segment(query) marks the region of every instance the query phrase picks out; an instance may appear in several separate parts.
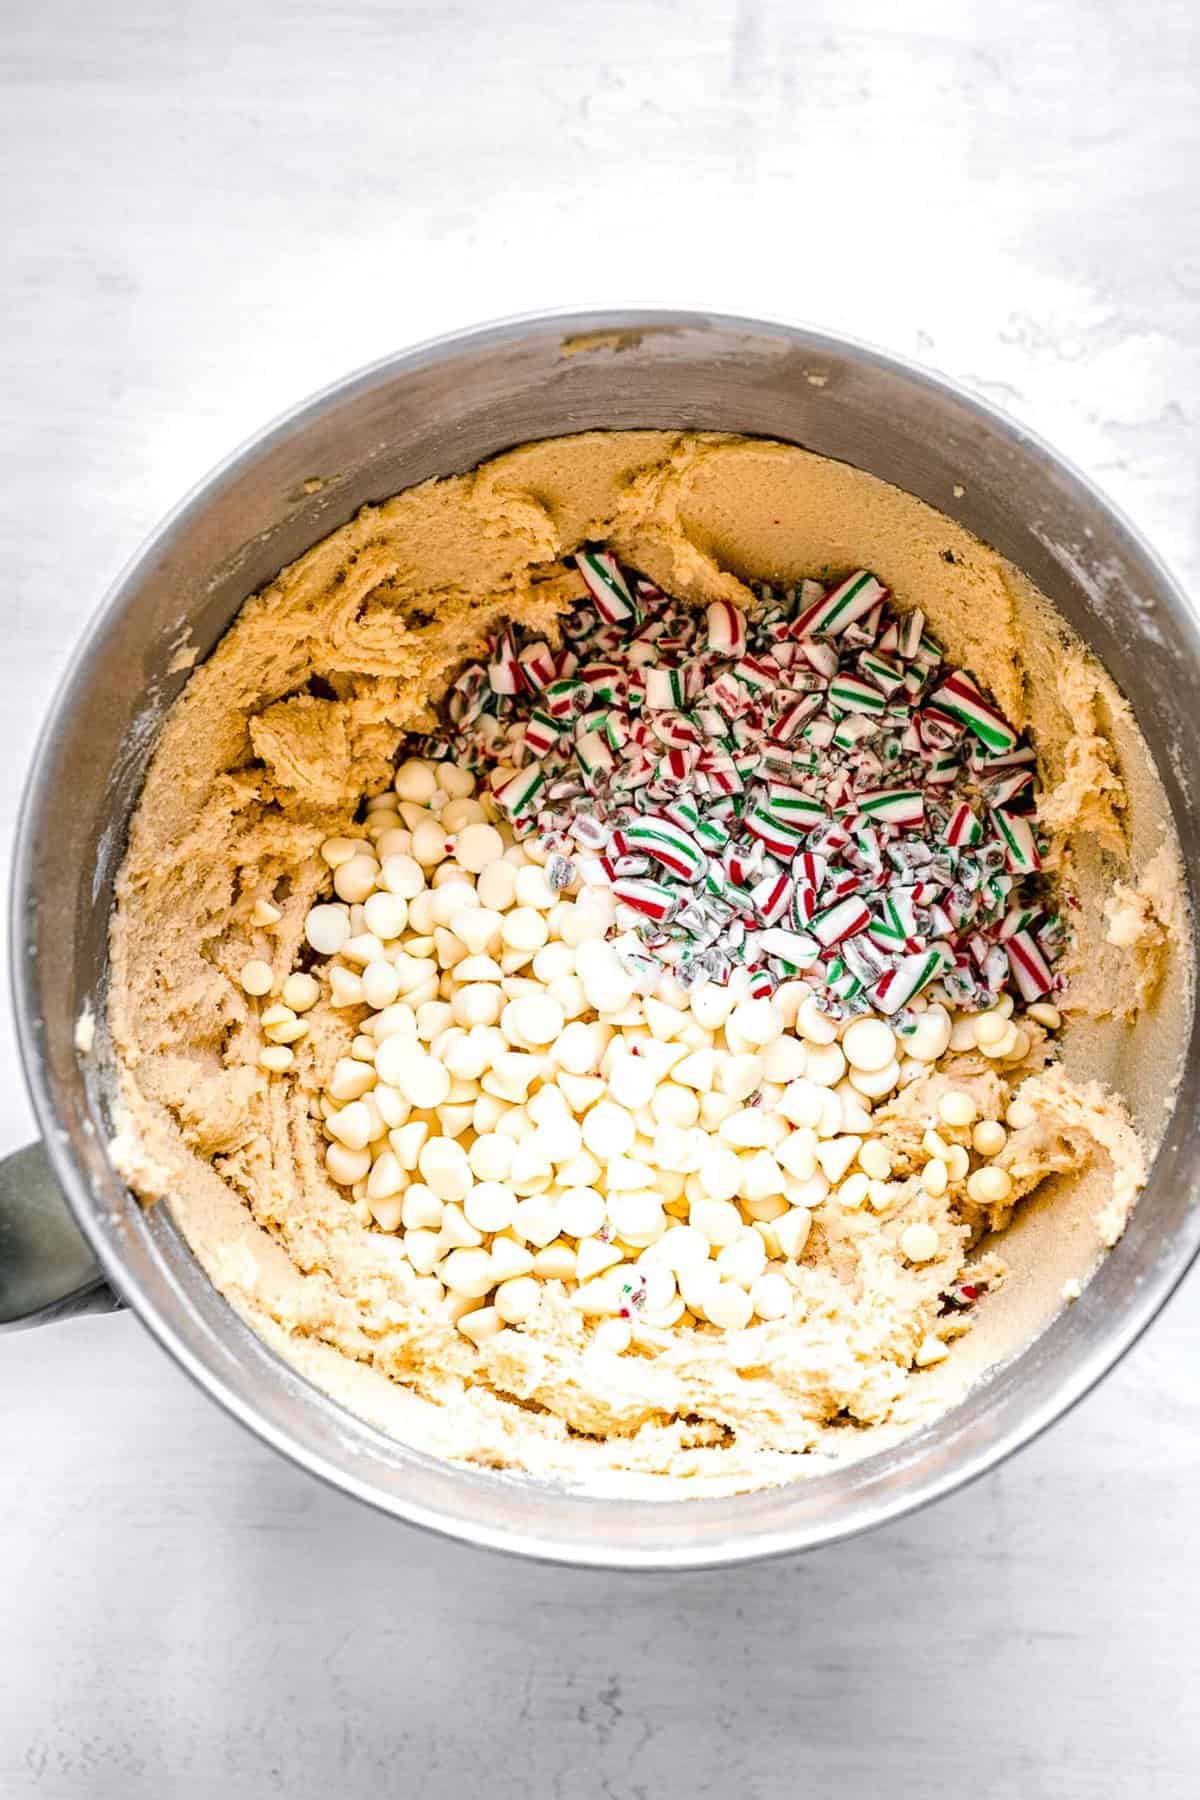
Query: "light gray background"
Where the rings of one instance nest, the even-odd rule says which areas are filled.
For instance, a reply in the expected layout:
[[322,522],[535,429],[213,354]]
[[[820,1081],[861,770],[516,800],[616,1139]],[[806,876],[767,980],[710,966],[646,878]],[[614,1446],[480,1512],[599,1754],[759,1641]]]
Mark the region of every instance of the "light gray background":
[[[1199,30],[1192,0],[873,0],[429,0],[206,0],[42,0],[4,7],[0,101],[5,315],[0,723],[10,776],[0,803],[5,843],[35,726],[79,626],[143,533],[206,467],[278,409],[357,364],[444,328],[516,310],[585,302],[693,303],[800,318],[913,354],[965,381],[1051,437],[1135,516],[1186,580],[1197,576]],[[130,1317],[76,1323],[0,1344],[0,1795],[63,1800],[257,1800],[258,1795],[590,1798],[972,1795],[1022,1800],[1196,1794],[1200,1452],[1195,1281],[1117,1374],[1049,1437],[971,1491],[869,1539],[785,1565],[680,1580],[565,1574],[459,1550],[369,1515],[278,1462],[196,1395]],[[30,1124],[6,1017],[0,1029],[0,1142],[21,1142]]]

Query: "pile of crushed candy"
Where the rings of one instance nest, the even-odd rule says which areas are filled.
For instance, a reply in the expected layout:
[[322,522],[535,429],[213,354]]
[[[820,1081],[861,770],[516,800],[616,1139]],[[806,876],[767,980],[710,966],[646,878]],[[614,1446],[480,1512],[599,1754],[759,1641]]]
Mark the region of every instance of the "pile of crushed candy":
[[415,752],[436,761],[450,757],[481,779],[521,840],[536,836],[548,851],[551,886],[607,886],[617,901],[615,944],[625,967],[648,991],[667,972],[685,987],[746,969],[756,998],[800,976],[835,1020],[875,1011],[892,1017],[900,1036],[917,1025],[909,1004],[922,993],[966,1013],[990,1009],[1005,991],[1029,1005],[1062,988],[1055,967],[1070,934],[1038,880],[1045,843],[1034,824],[1036,756],[966,671],[948,666],[919,609],[899,613],[874,575],[860,570],[827,589],[813,579],[784,590],[761,586],[752,609],[716,601],[704,611],[684,605],[598,547],[575,558],[588,592],[563,618],[561,648],[509,628],[456,680],[447,705],[451,731],[419,739]]

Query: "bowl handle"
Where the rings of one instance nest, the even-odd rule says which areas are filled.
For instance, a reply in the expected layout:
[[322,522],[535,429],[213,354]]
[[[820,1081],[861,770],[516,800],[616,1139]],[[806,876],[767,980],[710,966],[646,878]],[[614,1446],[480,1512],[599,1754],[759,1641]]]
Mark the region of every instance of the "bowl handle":
[[37,1142],[0,1159],[0,1329],[28,1327],[89,1313],[114,1312],[124,1304],[108,1284],[60,1192],[43,1146]]

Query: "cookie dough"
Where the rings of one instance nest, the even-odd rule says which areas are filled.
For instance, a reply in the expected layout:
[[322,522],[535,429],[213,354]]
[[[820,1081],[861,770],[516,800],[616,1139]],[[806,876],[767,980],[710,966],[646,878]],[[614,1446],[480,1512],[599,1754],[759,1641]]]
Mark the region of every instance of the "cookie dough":
[[[427,483],[363,511],[253,597],[168,716],[133,823],[113,920],[110,1024],[122,1104],[113,1157],[142,1197],[169,1203],[210,1277],[272,1346],[336,1398],[404,1441],[441,1456],[588,1485],[672,1494],[752,1488],[855,1454],[949,1403],[986,1363],[1026,1342],[1123,1227],[1165,1116],[1191,996],[1177,846],[1152,764],[1122,696],[1026,578],[951,520],[867,474],[783,444],[721,436],[642,431],[587,434],[528,445],[455,479]],[[507,1331],[479,1347],[417,1305],[396,1239],[362,1224],[324,1171],[316,1099],[354,1030],[346,1015],[319,1002],[286,1082],[259,1068],[259,1013],[238,979],[248,962],[265,960],[280,981],[296,964],[307,910],[329,887],[321,842],[354,832],[360,802],[388,786],[406,732],[431,729],[445,685],[503,618],[519,618],[547,636],[582,584],[563,559],[583,541],[600,541],[687,601],[747,600],[746,582],[872,568],[905,606],[922,606],[949,659],[970,669],[1038,748],[1050,863],[1077,921],[1058,1056],[1039,1032],[1020,1086],[1011,1198],[993,1208],[931,1207],[936,1253],[912,1265],[898,1260],[871,1211],[824,1208],[805,1259],[805,1320],[730,1333],[683,1332],[654,1357],[589,1348],[579,1313],[562,1299],[535,1332]],[[902,1090],[877,1116],[899,1163],[949,1080],[997,1103],[995,1070],[965,1051]],[[977,1326],[955,1341],[940,1297],[971,1278],[989,1291]],[[1036,1188],[1053,1203],[1020,1209],[997,1254],[991,1239]]]

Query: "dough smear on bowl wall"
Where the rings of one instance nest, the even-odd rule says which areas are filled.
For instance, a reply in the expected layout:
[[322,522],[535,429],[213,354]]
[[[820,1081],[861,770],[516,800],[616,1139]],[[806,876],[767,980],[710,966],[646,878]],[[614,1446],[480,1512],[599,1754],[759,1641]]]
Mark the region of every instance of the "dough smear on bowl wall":
[[625,430],[544,441],[366,509],[250,600],[167,718],[133,822],[112,925],[111,1027],[122,1087],[116,1161],[142,1197],[167,1201],[210,1277],[270,1344],[345,1405],[406,1442],[449,1458],[599,1487],[679,1494],[755,1488],[861,1455],[944,1408],[990,1365],[1030,1340],[1121,1232],[1166,1119],[1192,996],[1178,852],[1157,776],[1128,707],[1107,676],[1020,572],[939,512],[862,472],[782,443]]

